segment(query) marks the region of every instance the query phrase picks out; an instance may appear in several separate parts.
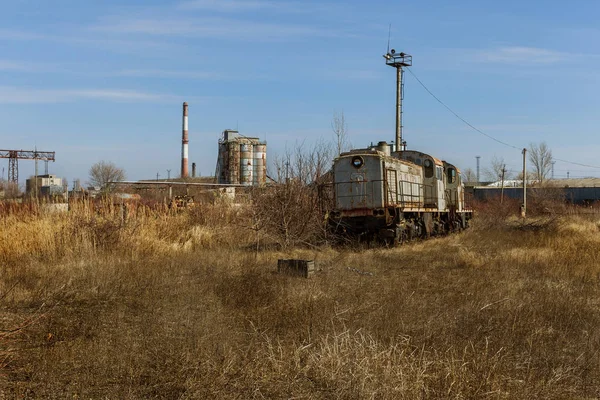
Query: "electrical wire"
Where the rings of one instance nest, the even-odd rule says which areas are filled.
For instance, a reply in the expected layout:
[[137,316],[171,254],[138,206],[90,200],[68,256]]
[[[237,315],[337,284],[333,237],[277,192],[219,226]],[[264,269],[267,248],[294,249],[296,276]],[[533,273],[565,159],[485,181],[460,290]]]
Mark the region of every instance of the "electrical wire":
[[[519,150],[522,149],[502,141],[482,131],[474,126],[458,114],[447,105],[432,92],[416,75],[411,68],[406,68],[409,72],[426,91],[439,103],[444,107],[458,119],[477,132],[496,142],[508,147]],[[552,156],[552,159],[561,162],[574,165],[577,165],[590,168],[600,169],[600,166],[597,166],[560,159]]]
[[410,68],[406,68],[411,74],[424,89],[438,102],[443,106],[457,118],[474,130],[483,135],[503,145],[510,147],[514,149],[521,150],[517,147],[502,141],[482,131],[474,126],[455,112],[427,88],[427,87],[414,73]]

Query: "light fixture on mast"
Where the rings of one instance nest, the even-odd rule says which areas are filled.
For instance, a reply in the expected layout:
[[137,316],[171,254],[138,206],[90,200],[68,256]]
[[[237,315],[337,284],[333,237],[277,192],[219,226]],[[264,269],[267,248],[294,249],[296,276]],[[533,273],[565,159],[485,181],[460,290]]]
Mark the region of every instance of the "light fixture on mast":
[[407,67],[412,66],[412,56],[402,52],[397,55],[395,49],[390,49],[384,56],[387,65],[391,66],[397,69],[397,80],[396,103],[396,138],[395,142],[400,148],[396,150],[401,151],[406,145],[406,141],[402,141],[402,111],[403,89],[404,86],[403,81],[403,67]]

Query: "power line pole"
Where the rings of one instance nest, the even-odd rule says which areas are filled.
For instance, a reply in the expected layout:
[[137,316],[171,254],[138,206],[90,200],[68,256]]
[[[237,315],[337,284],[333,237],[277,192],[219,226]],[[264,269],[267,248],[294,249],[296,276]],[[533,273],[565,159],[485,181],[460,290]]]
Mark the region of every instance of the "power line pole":
[[527,149],[523,148],[522,152],[523,156],[523,199],[522,210],[521,214],[524,219],[526,216],[527,197],[526,194],[527,181],[526,166],[526,155]]
[[170,175],[171,169],[167,169],[168,176],[168,180],[170,180]]
[[383,56],[386,60],[386,64],[397,69],[396,105],[396,133],[395,142],[397,147],[397,151],[402,151],[406,145],[402,138],[402,111],[403,89],[404,86],[403,81],[403,67],[407,67],[412,66],[412,56],[402,52],[397,55],[395,50],[391,49]]
[[476,156],[477,163],[476,166],[476,171],[477,183],[481,182],[480,181],[480,160],[481,156]]
[[553,180],[555,178],[554,171],[554,166],[556,162],[557,161],[553,161],[551,162],[552,166],[551,171],[551,176]]
[[501,172],[502,172],[501,177],[501,205],[503,202],[504,184],[505,179],[506,165],[504,164],[502,169]]

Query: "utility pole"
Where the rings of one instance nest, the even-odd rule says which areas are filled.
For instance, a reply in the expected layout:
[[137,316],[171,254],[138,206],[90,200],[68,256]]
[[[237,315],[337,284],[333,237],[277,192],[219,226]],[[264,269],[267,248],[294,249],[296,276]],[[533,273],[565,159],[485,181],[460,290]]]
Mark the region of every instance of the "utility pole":
[[571,172],[567,171],[567,179],[571,178],[570,177],[570,173]]
[[551,176],[553,180],[555,178],[554,171],[554,166],[556,162],[557,161],[553,161],[552,160],[551,165],[552,163]]
[[38,196],[38,160],[37,147],[35,147],[34,155],[35,167],[35,197],[37,200]]
[[480,179],[480,160],[481,156],[476,156],[476,162],[477,160],[476,169],[476,174],[477,182],[479,185]]
[[168,176],[168,180],[170,180],[170,175],[171,169],[167,169]]
[[503,202],[504,184],[505,179],[506,165],[504,164],[502,169],[501,172],[502,172],[501,177],[501,205]]
[[386,65],[396,68],[397,72],[396,103],[396,134],[395,141],[398,151],[405,149],[406,143],[402,138],[402,110],[403,90],[404,86],[403,81],[403,67],[407,67],[412,66],[412,56],[402,52],[397,55],[395,50],[391,49],[383,56],[386,60]]
[[160,176],[158,172],[157,171],[156,177],[156,181],[160,180],[159,179],[159,175]]
[[521,214],[524,219],[526,216],[526,208],[527,204],[526,193],[527,180],[526,167],[526,155],[527,149],[523,148],[522,152],[523,156],[523,201]]

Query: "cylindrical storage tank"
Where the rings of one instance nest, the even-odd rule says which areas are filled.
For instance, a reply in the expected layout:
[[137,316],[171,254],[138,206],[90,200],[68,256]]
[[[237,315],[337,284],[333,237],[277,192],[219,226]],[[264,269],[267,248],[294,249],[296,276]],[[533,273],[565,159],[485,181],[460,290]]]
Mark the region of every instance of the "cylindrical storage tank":
[[386,156],[390,156],[391,152],[390,150],[390,146],[384,141],[380,141],[377,146],[377,150],[383,152]]
[[266,182],[266,144],[255,144],[254,147],[254,184],[258,186],[263,186]]
[[240,183],[243,185],[252,185],[253,179],[253,145],[249,143],[243,143],[240,147],[241,152],[240,155]]
[[224,143],[219,143],[218,150],[217,172],[218,174],[217,179],[217,183],[222,184],[227,183],[228,176],[228,172],[227,168],[228,166],[227,159],[228,161],[227,154],[227,148]]
[[229,181],[230,184],[240,184],[240,143],[236,141],[232,141],[228,143],[228,152],[229,156],[228,159]]

